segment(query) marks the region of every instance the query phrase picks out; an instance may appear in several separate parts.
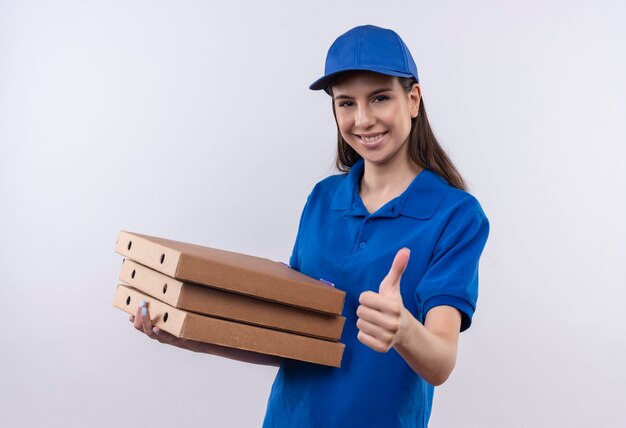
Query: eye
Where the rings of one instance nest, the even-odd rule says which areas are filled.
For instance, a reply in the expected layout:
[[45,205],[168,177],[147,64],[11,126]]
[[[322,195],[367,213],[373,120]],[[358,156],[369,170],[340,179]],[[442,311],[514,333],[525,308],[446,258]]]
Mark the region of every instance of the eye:
[[384,95],[379,95],[374,98],[374,102],[378,102],[388,100],[389,98],[388,96]]
[[350,101],[340,101],[338,104],[339,107],[348,107],[353,105],[354,104]]

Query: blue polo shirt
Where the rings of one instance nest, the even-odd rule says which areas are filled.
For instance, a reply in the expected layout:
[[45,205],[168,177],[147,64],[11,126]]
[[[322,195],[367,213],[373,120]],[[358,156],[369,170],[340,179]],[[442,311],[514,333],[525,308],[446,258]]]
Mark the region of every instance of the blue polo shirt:
[[316,184],[308,197],[301,215],[298,233],[290,260],[290,267],[314,278],[323,278],[346,292],[344,311],[346,321],[341,340],[346,346],[340,369],[285,359],[277,373],[269,398],[263,427],[387,427],[426,427],[430,415],[434,388],[414,372],[394,348],[386,353],[378,353],[357,340],[356,311],[360,294],[367,290],[378,291],[380,283],[388,272],[397,251],[406,245],[411,251],[410,260],[401,280],[401,293],[405,307],[422,323],[429,309],[439,305],[448,305],[457,308],[462,316],[461,332],[470,326],[478,294],[478,263],[489,233],[489,223],[478,201],[470,194],[450,186],[444,179],[426,168],[418,174],[404,192],[372,213],[368,213],[358,193],[364,167],[362,158],[347,173],[330,176]]

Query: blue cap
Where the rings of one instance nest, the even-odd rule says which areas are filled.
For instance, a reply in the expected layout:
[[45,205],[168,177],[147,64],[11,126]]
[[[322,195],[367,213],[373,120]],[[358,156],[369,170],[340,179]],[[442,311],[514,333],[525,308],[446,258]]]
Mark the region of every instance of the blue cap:
[[408,48],[398,34],[391,30],[371,25],[362,25],[354,28],[339,36],[329,48],[326,59],[324,76],[312,83],[309,88],[313,90],[323,89],[328,93],[328,85],[335,76],[342,72],[352,70],[367,70],[387,75],[403,77],[414,77],[419,82],[417,69],[416,65]]

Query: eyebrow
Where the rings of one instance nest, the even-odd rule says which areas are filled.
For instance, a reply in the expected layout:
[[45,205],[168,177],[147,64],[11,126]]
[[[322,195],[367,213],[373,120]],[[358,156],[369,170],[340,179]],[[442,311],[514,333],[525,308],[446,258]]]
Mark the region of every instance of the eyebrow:
[[[374,91],[367,96],[368,98],[383,92],[392,91],[392,89],[390,88],[382,88]],[[336,99],[351,99],[354,98],[347,95],[341,95],[341,94],[334,97]]]

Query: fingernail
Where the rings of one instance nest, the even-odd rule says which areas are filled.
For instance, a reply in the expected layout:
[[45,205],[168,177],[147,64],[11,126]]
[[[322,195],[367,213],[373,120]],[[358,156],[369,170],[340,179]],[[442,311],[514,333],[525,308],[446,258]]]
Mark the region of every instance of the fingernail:
[[324,283],[333,287],[335,287],[335,285],[333,283],[322,278],[320,278],[320,281]]
[[147,314],[147,309],[144,307],[142,307],[142,311],[141,312],[142,316],[146,316]]
[[146,303],[146,302],[143,298],[140,302],[139,306],[142,307],[144,307]]
[[159,329],[157,327],[153,327],[152,331],[154,331],[152,332],[158,335],[159,333]]

